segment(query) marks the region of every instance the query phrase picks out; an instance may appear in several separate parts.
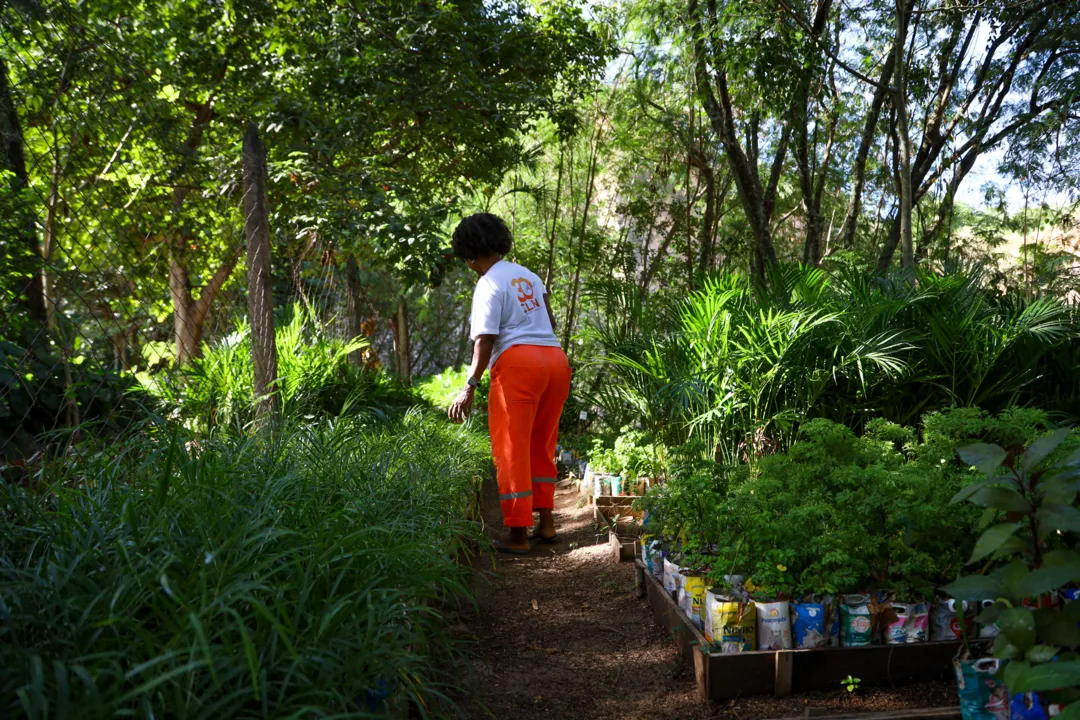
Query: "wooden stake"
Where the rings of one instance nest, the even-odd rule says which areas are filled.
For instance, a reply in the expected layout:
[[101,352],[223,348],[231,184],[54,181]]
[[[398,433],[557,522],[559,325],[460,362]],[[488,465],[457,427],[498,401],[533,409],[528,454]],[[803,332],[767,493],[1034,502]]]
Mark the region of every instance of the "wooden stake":
[[792,681],[793,653],[789,651],[776,651],[775,656],[774,695],[778,697],[786,697],[790,695],[792,691]]
[[254,387],[256,418],[258,424],[276,415],[279,407],[276,389],[277,371],[277,357],[273,310],[272,282],[265,152],[256,126],[251,122],[245,133],[243,143],[243,168],[245,227],[248,271],[248,299],[251,328],[250,340],[254,374]]

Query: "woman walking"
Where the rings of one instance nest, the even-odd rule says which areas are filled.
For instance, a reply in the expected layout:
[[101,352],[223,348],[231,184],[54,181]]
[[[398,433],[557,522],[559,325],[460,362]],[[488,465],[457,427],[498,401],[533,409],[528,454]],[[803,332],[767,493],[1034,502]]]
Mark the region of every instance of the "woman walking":
[[[479,381],[490,364],[489,425],[504,523],[509,530],[509,538],[496,544],[500,551],[523,555],[530,550],[530,539],[556,543],[558,538],[552,513],[557,470],[554,459],[559,421],[570,388],[571,370],[554,330],[555,323],[545,287],[539,277],[527,269],[502,258],[511,250],[512,237],[505,223],[495,214],[480,213],[464,218],[453,232],[452,249],[479,277],[472,302],[470,334],[475,346],[467,385],[449,409],[449,417],[457,423],[466,420]],[[532,533],[534,511],[539,514],[539,521]]]

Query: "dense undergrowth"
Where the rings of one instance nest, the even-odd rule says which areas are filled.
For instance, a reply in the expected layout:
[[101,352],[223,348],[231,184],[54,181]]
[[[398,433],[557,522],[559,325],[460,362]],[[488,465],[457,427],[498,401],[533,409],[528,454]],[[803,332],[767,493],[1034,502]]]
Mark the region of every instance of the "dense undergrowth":
[[[927,414],[918,429],[879,420],[870,422],[861,436],[844,426],[819,418],[803,425],[798,441],[787,451],[763,458],[753,465],[724,466],[675,460],[669,480],[646,495],[643,505],[652,513],[648,524],[689,567],[707,567],[717,585],[726,574],[744,575],[769,596],[799,597],[805,594],[892,590],[902,597],[932,597],[935,589],[955,579],[972,552],[981,513],[978,507],[950,505],[951,498],[979,475],[957,458],[956,448],[978,441],[1020,447],[1050,432],[1053,424],[1041,410],[1013,409],[994,416],[973,408]],[[1058,449],[1061,454],[1080,447],[1080,434],[1075,433]]]
[[[391,379],[383,372],[367,371],[351,361],[350,355],[368,346],[366,339],[341,340],[326,333],[317,318],[296,304],[285,323],[278,326],[275,335],[278,363],[278,379],[274,388],[284,417],[337,415],[351,408],[360,408],[386,414],[422,402],[418,393]],[[221,430],[240,432],[250,426],[254,418],[253,366],[251,361],[250,326],[242,320],[233,334],[204,348],[202,355],[173,373],[156,375],[140,374],[142,383],[162,413],[198,431]]]
[[195,436],[150,425],[115,442],[80,446],[76,455],[48,462],[24,483],[0,482],[0,696],[4,716],[110,718],[124,714],[194,718],[356,716],[379,708],[381,694],[412,698],[415,707],[433,710],[444,702],[443,690],[454,683],[459,648],[446,636],[440,605],[467,598],[466,569],[456,561],[479,531],[467,518],[477,504],[478,481],[490,463],[485,438],[414,410],[390,421],[365,415],[292,424],[270,440],[218,434]]
[[995,413],[1017,405],[1033,405],[1065,418],[1080,416],[1080,320],[1063,300],[996,288],[978,268],[942,274],[923,269],[877,277],[840,262],[830,270],[789,266],[777,268],[769,288],[755,287],[745,275],[731,272],[717,276],[689,296],[645,298],[632,288],[612,287],[600,292],[609,310],[589,331],[601,351],[597,361],[604,376],[595,394],[611,433],[626,423],[638,423],[672,446],[694,436],[705,442],[705,454],[730,465],[786,449],[806,420],[825,418],[860,430],[877,418],[909,426],[927,412],[955,407],[980,407]]

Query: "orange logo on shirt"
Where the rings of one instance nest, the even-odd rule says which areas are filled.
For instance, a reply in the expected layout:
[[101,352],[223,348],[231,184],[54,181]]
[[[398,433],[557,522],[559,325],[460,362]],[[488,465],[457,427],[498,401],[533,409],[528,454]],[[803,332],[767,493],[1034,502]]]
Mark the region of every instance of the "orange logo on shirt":
[[540,307],[539,301],[535,299],[533,284],[526,278],[514,278],[510,284],[517,289],[517,298],[523,310],[526,314]]

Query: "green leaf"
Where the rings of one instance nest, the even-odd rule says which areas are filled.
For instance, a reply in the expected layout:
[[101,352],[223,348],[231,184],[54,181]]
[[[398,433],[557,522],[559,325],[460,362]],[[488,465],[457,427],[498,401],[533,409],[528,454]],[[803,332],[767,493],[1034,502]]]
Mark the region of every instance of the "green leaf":
[[1016,587],[1015,593],[1018,598],[1033,598],[1058,589],[1069,583],[1080,579],[1080,575],[1074,567],[1065,565],[1063,566],[1045,567],[1031,571]]
[[1067,468],[1065,467],[1080,468],[1080,449],[1077,449],[1067,456],[1065,459],[1058,463],[1058,467]]
[[1012,660],[1023,658],[1023,652],[1013,644],[1011,644],[1006,636],[1000,634],[994,638],[993,647],[993,653],[995,657]]
[[1030,573],[1026,563],[1021,558],[1016,558],[995,573],[999,572],[1008,593],[1013,597],[1017,597],[1016,590],[1019,583]]
[[[1023,663],[1011,674],[1006,667],[1006,682],[1011,693],[1034,692],[1048,691],[1071,686],[1080,685],[1080,660],[1053,662],[1032,666]],[[1010,673],[1012,677],[1012,682],[1008,682]]]
[[1062,530],[1072,532],[1080,532],[1080,510],[1070,505],[1051,503],[1045,505],[1035,514],[1040,523],[1049,525],[1055,530]]
[[978,491],[990,486],[1004,484],[1012,482],[1008,477],[989,477],[970,483],[959,490],[950,500],[950,504],[957,504],[968,499]]
[[1007,609],[1001,615],[997,623],[1003,635],[1007,638],[1009,642],[1025,652],[1036,643],[1036,626],[1034,617],[1031,610],[1022,606]]
[[1075,480],[1071,473],[1062,471],[1043,479],[1038,485],[1038,490],[1044,504],[1057,504],[1072,505],[1076,498],[1077,490],[1074,486]]
[[957,452],[961,460],[967,464],[974,467],[985,475],[989,476],[993,474],[1005,459],[1006,451],[999,446],[983,443],[977,443],[957,449]]
[[1028,663],[1014,660],[1005,665],[1003,679],[1006,685],[1011,691],[1019,677],[1021,673],[1031,666]]
[[1027,449],[1023,456],[1021,467],[1025,474],[1030,473],[1051,453],[1057,448],[1070,432],[1070,428],[1061,428],[1048,435],[1036,439]]
[[1050,662],[1058,653],[1060,648],[1054,646],[1042,644],[1037,644],[1030,648],[1025,655],[1025,659],[1032,663],[1043,663]]
[[941,589],[950,596],[959,600],[973,600],[996,599],[1004,595],[1004,586],[1000,580],[992,576],[976,575],[962,577]]
[[1053,608],[1047,608],[1039,609],[1034,612],[1036,623],[1037,635],[1041,642],[1062,647],[1074,647],[1080,644],[1080,628],[1078,624],[1080,617],[1075,613],[1070,613],[1069,608],[1080,603],[1068,603],[1063,609]]
[[997,557],[1002,558],[1021,555],[1030,552],[1031,542],[1023,535],[1010,537],[998,550]]
[[995,623],[1000,617],[1002,613],[1007,607],[1004,603],[997,602],[984,608],[975,618],[976,622],[982,625],[989,625]]
[[976,543],[972,554],[968,562],[974,563],[992,554],[1021,527],[1021,523],[1003,523],[988,529],[980,535]]
[[984,531],[998,516],[998,511],[993,508],[987,508],[980,516],[980,518],[977,524],[977,530],[980,532]]
[[1080,572],[1080,552],[1063,549],[1046,552],[1043,556],[1043,565],[1048,567],[1057,566],[1068,566],[1073,568]]
[[997,486],[982,488],[972,496],[970,501],[976,505],[1008,512],[1018,512],[1027,513],[1031,511],[1031,504],[1016,490],[1012,488]]

